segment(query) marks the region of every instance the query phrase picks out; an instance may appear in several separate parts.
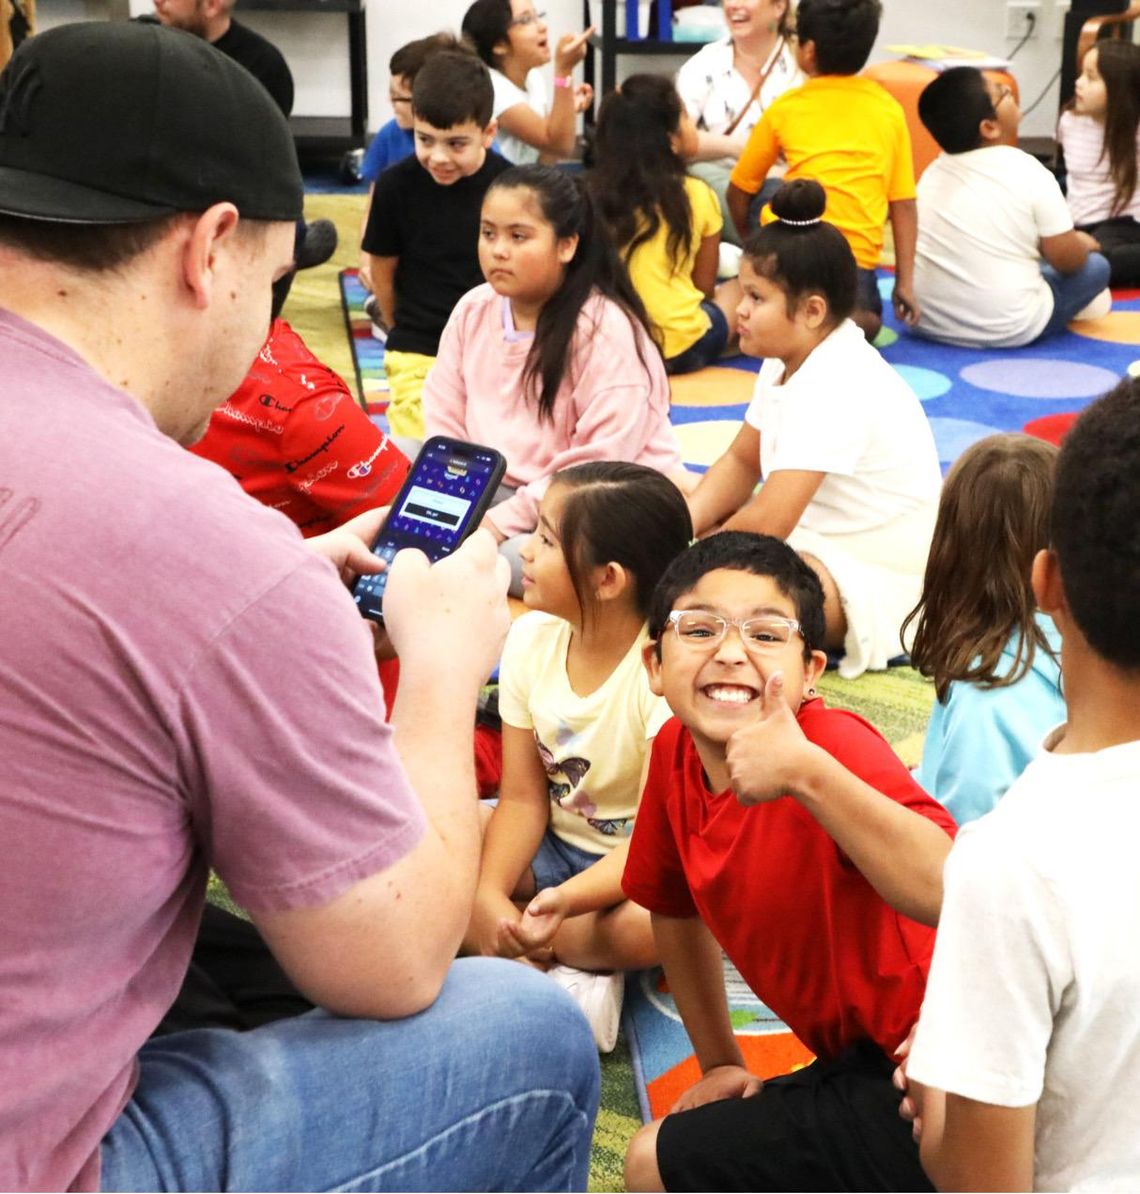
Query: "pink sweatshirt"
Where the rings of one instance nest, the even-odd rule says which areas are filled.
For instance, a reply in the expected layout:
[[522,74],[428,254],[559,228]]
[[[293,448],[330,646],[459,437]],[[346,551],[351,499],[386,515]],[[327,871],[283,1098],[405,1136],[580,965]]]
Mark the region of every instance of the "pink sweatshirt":
[[[504,483],[517,489],[515,496],[491,509],[488,518],[506,536],[532,531],[537,524],[538,505],[553,473],[574,464],[598,460],[633,461],[667,473],[681,468],[679,446],[669,419],[669,386],[660,355],[642,328],[635,330],[624,312],[615,304],[595,293],[583,307],[552,421],[538,419],[536,399],[524,399],[522,375],[533,334],[515,332],[508,302],[485,283],[467,293],[456,306],[442,334],[437,359],[424,385],[423,400],[426,436],[443,434],[499,448],[508,460]],[[638,343],[646,364],[637,356]]]

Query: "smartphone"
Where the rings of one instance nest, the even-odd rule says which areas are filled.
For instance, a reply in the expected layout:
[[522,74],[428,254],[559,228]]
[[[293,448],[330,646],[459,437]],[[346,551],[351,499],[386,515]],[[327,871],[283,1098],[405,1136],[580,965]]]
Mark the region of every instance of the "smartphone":
[[[505,458],[495,449],[438,435],[426,441],[413,464],[371,549],[389,563],[398,551],[409,546],[422,550],[433,564],[450,553],[480,524],[505,473]],[[360,576],[353,587],[353,595],[362,615],[377,622],[383,622],[382,603],[388,572]]]

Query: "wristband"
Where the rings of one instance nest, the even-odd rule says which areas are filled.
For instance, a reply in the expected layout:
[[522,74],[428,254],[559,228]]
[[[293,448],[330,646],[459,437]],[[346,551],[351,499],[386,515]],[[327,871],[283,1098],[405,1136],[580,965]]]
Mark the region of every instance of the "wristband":
[[569,90],[574,86],[573,78],[570,74],[565,76],[555,76],[553,79],[553,86],[558,89],[564,89]]

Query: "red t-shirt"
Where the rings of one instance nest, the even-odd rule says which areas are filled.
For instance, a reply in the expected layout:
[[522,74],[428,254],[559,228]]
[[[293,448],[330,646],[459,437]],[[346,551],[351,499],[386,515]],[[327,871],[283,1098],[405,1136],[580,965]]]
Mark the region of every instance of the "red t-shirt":
[[[647,783],[639,808],[623,882],[625,895],[653,912],[672,917],[700,916],[753,990],[819,1058],[831,1058],[856,1041],[871,1039],[891,1056],[918,1018],[936,932],[891,910],[816,820],[791,796],[745,808],[729,790],[716,795],[708,790],[701,762],[690,733],[674,718],[659,732],[653,748]],[[820,698],[803,704],[797,717],[804,734],[875,789],[942,826],[953,837],[952,817],[918,786],[878,731],[852,712],[828,709]]]
[[237,479],[247,493],[290,518],[307,537],[334,529],[348,518],[391,501],[410,467],[407,459],[358,406],[340,377],[316,358],[285,320],[277,319],[262,350],[239,389],[213,413],[206,435],[190,451],[221,465]]

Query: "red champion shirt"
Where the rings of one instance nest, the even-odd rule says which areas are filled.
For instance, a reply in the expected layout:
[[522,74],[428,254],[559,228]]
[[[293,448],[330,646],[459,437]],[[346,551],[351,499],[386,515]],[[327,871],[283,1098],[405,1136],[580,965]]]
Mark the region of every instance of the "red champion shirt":
[[407,459],[376,426],[354,400],[341,378],[314,356],[297,333],[281,318],[274,322],[266,342],[239,389],[213,413],[206,436],[189,450],[227,469],[251,496],[288,516],[307,537],[331,530],[358,513],[390,502],[410,467]]

